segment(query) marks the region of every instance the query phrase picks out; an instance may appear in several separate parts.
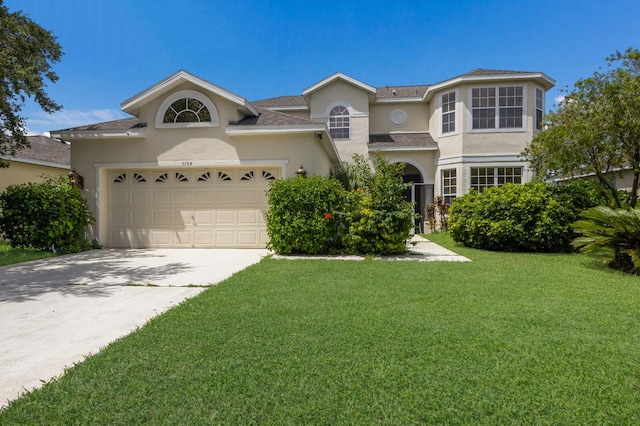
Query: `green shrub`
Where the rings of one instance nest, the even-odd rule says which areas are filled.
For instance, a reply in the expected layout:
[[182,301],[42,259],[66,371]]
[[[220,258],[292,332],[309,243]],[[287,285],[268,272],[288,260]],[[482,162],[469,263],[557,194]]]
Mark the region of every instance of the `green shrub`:
[[403,192],[407,186],[403,181],[404,163],[388,163],[380,152],[377,152],[373,160],[374,172],[370,168],[363,156],[354,156],[354,165],[346,165],[354,190],[350,191],[347,199],[345,219],[347,226],[342,237],[342,241],[348,253],[361,254],[398,254],[406,252],[406,241],[411,237],[410,233],[413,227],[414,211],[412,203],[405,200]]
[[470,247],[500,251],[551,252],[564,252],[571,251],[571,241],[574,236],[571,225],[579,216],[580,212],[598,202],[598,198],[589,193],[587,186],[581,189],[580,185],[571,185],[564,187],[553,187],[540,183],[530,183],[522,185],[507,184],[501,187],[487,188],[483,193],[471,192],[454,200],[450,209],[448,226],[454,240]]
[[340,233],[339,229],[345,194],[344,189],[339,181],[331,177],[314,176],[307,178],[297,177],[273,181],[268,193],[269,209],[267,213],[267,230],[270,240],[266,247],[279,254],[289,254],[298,253],[317,254],[338,252],[341,248]]
[[87,209],[86,202],[79,189],[69,185],[64,178],[48,178],[45,182],[37,183],[29,183],[9,186],[0,196],[0,231],[14,248],[31,248],[39,250],[49,250],[59,253],[70,253],[88,249],[90,245],[85,236],[86,227],[93,222],[93,218]]
[[613,253],[613,258],[606,261],[611,267],[635,274],[640,274],[640,209],[613,209],[603,206],[598,206],[584,212],[581,219],[572,224],[574,229],[580,236],[574,239],[572,243],[574,247],[579,248],[581,252],[592,252],[605,249]]
[[414,216],[412,204],[404,199],[403,192],[407,185],[403,183],[404,164],[388,164],[379,152],[374,159],[375,172],[371,168],[363,156],[354,156],[354,163],[345,165],[340,172],[341,180],[331,177],[292,178],[274,181],[268,192],[267,230],[270,240],[267,247],[279,254],[303,253],[308,254],[398,254],[406,251],[406,242],[410,237]]

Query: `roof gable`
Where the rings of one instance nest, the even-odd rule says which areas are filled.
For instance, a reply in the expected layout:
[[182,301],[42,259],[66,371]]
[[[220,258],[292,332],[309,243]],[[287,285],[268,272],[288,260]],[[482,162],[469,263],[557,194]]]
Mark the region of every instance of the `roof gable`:
[[342,73],[337,72],[332,75],[324,79],[310,87],[302,91],[303,96],[307,96],[320,89],[336,81],[340,80],[345,82],[372,94],[376,95],[376,89],[373,87],[357,80]]
[[258,115],[257,110],[244,98],[236,94],[211,83],[183,70],[179,71],[163,80],[137,94],[121,103],[121,109],[131,115],[138,116],[139,110],[144,106],[155,99],[176,88],[182,84],[188,82],[193,84],[205,91],[213,93],[236,104],[241,111],[246,115]]

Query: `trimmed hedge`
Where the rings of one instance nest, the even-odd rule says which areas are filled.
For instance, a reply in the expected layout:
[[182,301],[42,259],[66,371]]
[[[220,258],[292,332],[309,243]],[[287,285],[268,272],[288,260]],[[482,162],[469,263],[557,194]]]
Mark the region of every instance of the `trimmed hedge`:
[[279,254],[292,254],[297,253],[318,254],[338,252],[341,248],[339,225],[340,217],[345,200],[345,191],[340,182],[331,177],[314,176],[307,178],[297,177],[273,181],[268,192],[269,209],[266,216],[267,220],[267,230],[270,240],[266,247]]
[[0,231],[14,248],[31,248],[44,251],[49,250],[58,253],[69,253],[81,251],[90,248],[90,244],[85,235],[85,230],[94,220],[87,208],[85,199],[78,188],[70,186],[63,177],[58,178],[50,178],[40,183],[29,183],[9,186],[0,196]]
[[576,184],[554,187],[541,183],[530,183],[522,185],[507,184],[501,187],[488,188],[482,193],[472,191],[465,195],[454,200],[449,212],[448,227],[453,239],[469,247],[498,251],[517,252],[568,252],[572,250],[571,242],[574,237],[571,224],[578,219],[582,211],[597,204],[601,201],[586,184]]

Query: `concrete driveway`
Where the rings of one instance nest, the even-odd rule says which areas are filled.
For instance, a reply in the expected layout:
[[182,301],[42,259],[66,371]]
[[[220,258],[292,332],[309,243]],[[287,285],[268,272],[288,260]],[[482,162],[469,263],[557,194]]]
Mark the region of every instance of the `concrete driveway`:
[[41,386],[42,381],[47,381],[62,374],[66,368],[97,352],[109,343],[145,324],[148,320],[204,290],[203,286],[214,284],[259,261],[268,254],[266,249],[105,249],[0,267],[0,408],[26,391]]

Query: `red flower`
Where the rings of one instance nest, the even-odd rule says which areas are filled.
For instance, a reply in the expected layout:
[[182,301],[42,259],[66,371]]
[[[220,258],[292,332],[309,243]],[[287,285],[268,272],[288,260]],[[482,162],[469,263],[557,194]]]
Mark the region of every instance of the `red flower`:
[[329,213],[326,213],[325,215],[325,219],[329,219],[333,216]]

